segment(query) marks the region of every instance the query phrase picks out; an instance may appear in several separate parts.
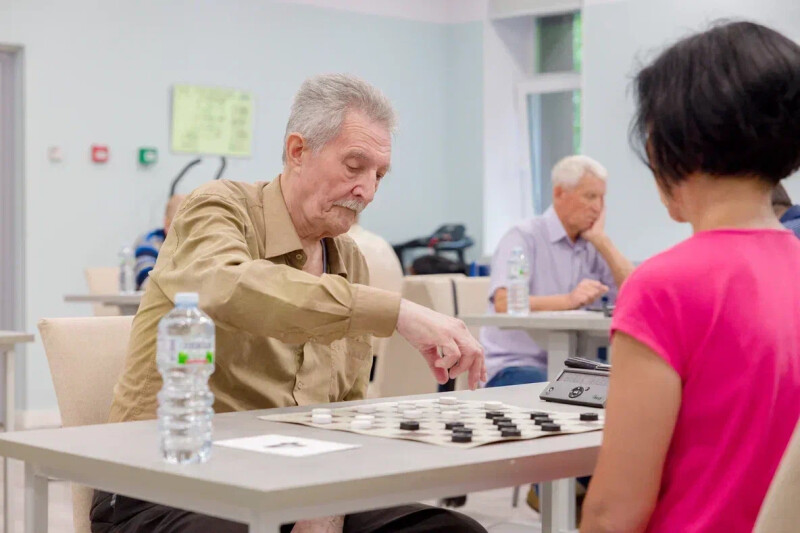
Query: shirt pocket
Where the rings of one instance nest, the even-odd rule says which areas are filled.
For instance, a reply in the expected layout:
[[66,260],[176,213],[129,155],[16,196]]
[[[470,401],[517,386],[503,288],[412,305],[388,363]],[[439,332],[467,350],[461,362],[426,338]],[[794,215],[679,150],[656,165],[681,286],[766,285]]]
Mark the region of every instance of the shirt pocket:
[[[368,377],[370,371],[373,351],[371,334],[355,337],[350,337],[334,341],[331,345],[332,354],[330,401],[341,401],[352,388],[360,376]],[[364,384],[368,383],[368,379],[363,379]],[[365,394],[367,390],[361,392]]]

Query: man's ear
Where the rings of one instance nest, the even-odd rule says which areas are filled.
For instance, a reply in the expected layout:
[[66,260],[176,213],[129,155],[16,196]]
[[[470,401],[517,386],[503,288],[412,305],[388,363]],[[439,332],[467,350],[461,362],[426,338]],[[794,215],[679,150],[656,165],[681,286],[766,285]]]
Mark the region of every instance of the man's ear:
[[564,193],[564,189],[562,185],[556,185],[553,189],[553,198],[556,199],[560,199],[563,195]]
[[295,132],[288,135],[286,141],[286,147],[287,163],[291,163],[293,166],[297,167],[301,166],[301,157],[304,150],[308,148],[303,137],[301,134]]

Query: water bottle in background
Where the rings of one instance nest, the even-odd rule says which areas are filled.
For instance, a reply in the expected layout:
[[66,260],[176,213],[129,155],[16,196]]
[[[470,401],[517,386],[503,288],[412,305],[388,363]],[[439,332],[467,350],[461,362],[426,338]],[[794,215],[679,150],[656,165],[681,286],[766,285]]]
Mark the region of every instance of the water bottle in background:
[[158,395],[158,424],[160,435],[162,456],[168,463],[179,464],[204,462],[210,457],[214,397],[209,388],[208,381],[215,368],[215,327],[213,321],[198,308],[198,293],[178,293],[175,298],[175,308],[162,318],[158,327],[157,358],[158,368],[163,380],[162,388]]
[[119,291],[122,293],[132,293],[136,291],[135,269],[136,261],[133,247],[125,245],[119,252],[120,267],[119,280]]
[[508,269],[508,314],[515,315],[527,315],[530,309],[529,298],[529,267],[527,259],[521,247],[515,247],[512,251],[509,260]]

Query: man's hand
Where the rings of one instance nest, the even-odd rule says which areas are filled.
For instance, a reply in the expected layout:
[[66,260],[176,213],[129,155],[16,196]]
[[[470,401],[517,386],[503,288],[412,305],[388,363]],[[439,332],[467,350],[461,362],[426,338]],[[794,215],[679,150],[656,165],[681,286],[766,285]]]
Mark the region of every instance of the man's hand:
[[581,237],[587,241],[594,244],[596,241],[605,236],[605,224],[606,212],[604,207],[599,216],[591,227],[581,233]]
[[584,279],[578,284],[579,285],[568,294],[568,300],[573,310],[590,304],[608,292],[610,288],[596,280]]
[[291,533],[343,533],[344,516],[335,516],[309,520],[298,521],[294,526]]
[[404,299],[401,303],[397,326],[397,331],[416,349],[423,355],[436,379],[442,385],[450,378],[454,378],[464,372],[468,372],[470,389],[475,389],[481,381],[487,381],[483,350],[462,321],[436,312]]

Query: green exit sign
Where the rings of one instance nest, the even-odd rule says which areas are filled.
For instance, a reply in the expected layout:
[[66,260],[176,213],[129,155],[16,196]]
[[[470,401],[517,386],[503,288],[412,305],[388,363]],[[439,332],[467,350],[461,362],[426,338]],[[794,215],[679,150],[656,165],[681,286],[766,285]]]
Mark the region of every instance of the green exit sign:
[[141,165],[146,166],[152,165],[156,163],[158,158],[158,153],[156,148],[150,147],[141,147],[138,152],[138,160]]

